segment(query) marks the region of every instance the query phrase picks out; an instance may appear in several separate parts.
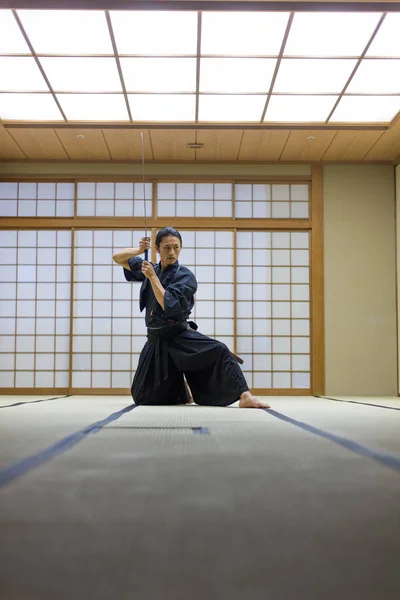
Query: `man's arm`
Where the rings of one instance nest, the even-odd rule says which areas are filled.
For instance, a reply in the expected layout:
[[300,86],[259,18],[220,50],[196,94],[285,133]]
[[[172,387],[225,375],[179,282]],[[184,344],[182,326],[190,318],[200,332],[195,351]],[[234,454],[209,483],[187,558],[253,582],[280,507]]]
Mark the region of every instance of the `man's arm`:
[[165,294],[165,290],[155,272],[152,264],[143,260],[142,267],[142,271],[145,276],[149,279],[151,285],[156,299],[158,303],[161,307],[163,311],[165,310],[164,299]]
[[138,256],[144,252],[144,251],[150,247],[150,238],[141,238],[140,242],[139,247],[133,248],[126,248],[120,252],[114,253],[113,258],[114,262],[125,268],[125,269],[130,270],[130,267],[127,259]]

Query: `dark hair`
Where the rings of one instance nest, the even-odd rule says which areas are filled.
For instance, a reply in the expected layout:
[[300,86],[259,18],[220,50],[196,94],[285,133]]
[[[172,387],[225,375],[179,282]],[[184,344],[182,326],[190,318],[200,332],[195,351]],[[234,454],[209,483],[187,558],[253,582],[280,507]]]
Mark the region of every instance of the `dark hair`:
[[166,227],[158,231],[155,242],[156,247],[160,247],[159,246],[161,242],[164,237],[172,236],[176,237],[180,240],[180,244],[182,248],[182,241],[181,234],[175,229],[171,227]]

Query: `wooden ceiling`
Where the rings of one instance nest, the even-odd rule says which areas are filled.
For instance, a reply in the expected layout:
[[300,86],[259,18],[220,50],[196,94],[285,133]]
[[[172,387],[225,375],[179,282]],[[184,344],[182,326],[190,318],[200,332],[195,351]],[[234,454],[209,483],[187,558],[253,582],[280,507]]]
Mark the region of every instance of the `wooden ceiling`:
[[[357,163],[381,162],[396,164],[400,163],[400,117],[390,127],[357,129],[342,128],[286,128],[262,129],[218,127],[197,129],[159,126],[136,128],[118,127],[111,125],[106,127],[85,125],[80,127],[14,126],[0,125],[0,161],[45,161],[66,162],[71,161],[94,162],[139,162],[141,158],[141,146],[140,131],[144,132],[145,162],[251,162],[286,163],[300,162]],[[193,150],[187,145],[195,142],[203,145],[201,149]]]

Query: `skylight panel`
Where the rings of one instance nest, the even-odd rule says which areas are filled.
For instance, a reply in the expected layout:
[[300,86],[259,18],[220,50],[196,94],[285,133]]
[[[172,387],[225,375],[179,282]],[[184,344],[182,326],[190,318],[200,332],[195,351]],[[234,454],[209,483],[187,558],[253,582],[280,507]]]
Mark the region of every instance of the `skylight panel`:
[[118,54],[154,55],[195,55],[197,51],[197,13],[190,11],[181,12],[177,11],[110,11],[111,18]]
[[367,13],[359,12],[355,13],[319,12],[312,13],[303,12],[295,14],[285,48],[284,55],[303,56],[357,56],[361,55],[381,17],[381,13]]
[[68,120],[81,121],[120,121],[129,120],[129,116],[126,107],[126,103],[122,94],[58,94],[57,98]]
[[337,99],[337,96],[316,96],[298,95],[288,96],[272,95],[265,116],[264,122],[325,122]]
[[138,121],[164,121],[183,122],[195,120],[195,109],[196,99],[194,94],[183,95],[167,94],[129,94],[128,96],[133,120]]
[[400,109],[400,96],[344,96],[340,101],[335,111],[329,122],[390,122],[395,116]]
[[278,55],[280,50],[290,13],[271,12],[202,12],[202,27],[201,54],[234,55],[240,56],[261,55]]
[[196,58],[120,58],[126,89],[129,92],[195,92],[196,88]]
[[267,93],[269,90],[277,60],[273,59],[231,58],[202,58],[200,65],[200,92],[240,93],[259,92]]
[[104,11],[66,10],[17,10],[19,17],[36,53],[67,54],[71,55],[86,54],[112,54],[113,52],[110,36]]
[[88,92],[103,91],[116,91],[123,92],[115,58],[91,58],[75,57],[71,58],[65,57],[41,57],[40,61],[54,91]]
[[0,57],[0,91],[50,91],[33,57]]
[[0,53],[4,54],[21,53],[25,53],[30,54],[30,50],[14,17],[11,10],[4,10],[0,10]]
[[341,92],[358,60],[336,59],[283,59],[280,64],[278,73],[273,92],[309,93],[339,93]]
[[0,93],[0,119],[7,120],[47,121],[51,121],[55,120],[60,121],[64,120],[51,94],[29,94],[7,93]]
[[375,94],[396,93],[400,93],[400,60],[371,59],[362,61],[345,93],[370,93]]
[[387,14],[372,43],[368,50],[366,56],[398,57],[400,57],[400,13],[390,13]]
[[240,95],[201,95],[199,99],[199,121],[206,121],[243,122],[259,122],[265,105],[266,95],[256,95],[252,96]]

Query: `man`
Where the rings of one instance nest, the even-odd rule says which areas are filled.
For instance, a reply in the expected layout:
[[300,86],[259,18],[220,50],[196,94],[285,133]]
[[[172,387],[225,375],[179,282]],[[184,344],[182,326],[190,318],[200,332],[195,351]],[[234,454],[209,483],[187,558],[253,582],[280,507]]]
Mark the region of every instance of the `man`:
[[155,244],[161,260],[156,266],[138,257],[151,246],[149,238],[141,238],[139,248],[128,248],[113,255],[113,260],[124,268],[124,274],[127,281],[143,282],[140,293],[140,311],[146,310],[145,319],[149,338],[141,352],[131,390],[135,404],[162,405],[185,403],[189,400],[184,381],[184,374],[190,387],[195,403],[202,405],[227,406],[238,400],[241,408],[269,408],[269,405],[251,395],[242,372],[235,359],[225,344],[206,336],[191,328],[187,320],[194,305],[194,296],[197,290],[197,280],[190,270],[179,264],[178,259],[182,246],[181,234],[170,226],[158,231]]

